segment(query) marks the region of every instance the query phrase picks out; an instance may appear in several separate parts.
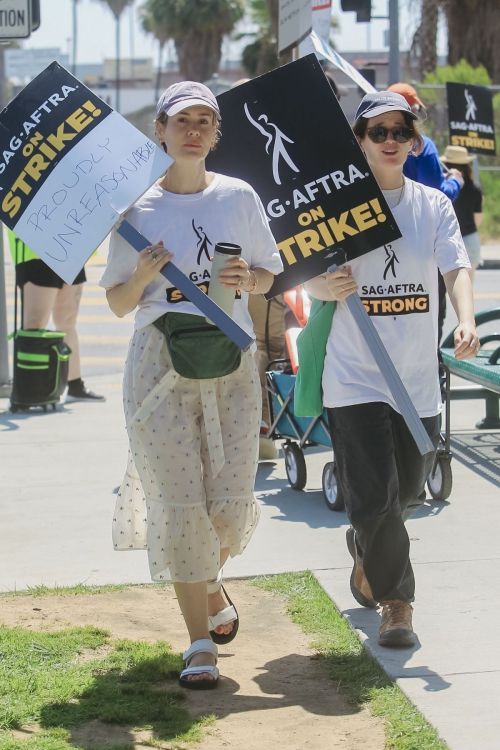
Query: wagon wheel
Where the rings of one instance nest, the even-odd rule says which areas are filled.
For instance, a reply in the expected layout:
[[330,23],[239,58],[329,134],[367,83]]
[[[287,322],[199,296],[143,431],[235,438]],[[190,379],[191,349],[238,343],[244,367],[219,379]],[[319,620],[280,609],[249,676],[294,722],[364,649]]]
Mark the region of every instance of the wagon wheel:
[[437,501],[444,501],[450,496],[452,489],[452,479],[451,456],[444,454],[438,454],[435,459],[435,463],[427,479],[427,486],[433,499]]
[[344,500],[341,493],[340,486],[337,482],[335,462],[332,461],[325,464],[322,476],[322,484],[324,499],[328,508],[333,511],[343,511],[345,508]]
[[302,490],[306,484],[307,474],[307,470],[304,455],[302,450],[297,443],[290,442],[283,445],[285,460],[285,468],[288,480],[291,487],[296,490]]

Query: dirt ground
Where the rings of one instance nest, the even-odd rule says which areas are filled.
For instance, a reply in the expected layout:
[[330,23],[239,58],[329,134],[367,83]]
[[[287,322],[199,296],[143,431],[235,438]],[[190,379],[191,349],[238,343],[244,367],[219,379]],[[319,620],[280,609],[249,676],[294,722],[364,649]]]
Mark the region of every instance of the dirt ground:
[[[189,746],[201,750],[270,750],[278,747],[293,750],[384,750],[383,722],[348,704],[337,691],[334,682],[328,678],[308,643],[308,637],[286,616],[284,600],[241,581],[229,581],[227,586],[241,616],[238,637],[230,644],[219,647],[220,686],[214,691],[186,691],[187,704],[193,716],[214,713],[218,719],[205,730],[202,742]],[[0,624],[40,630],[52,630],[88,624],[107,629],[113,637],[147,641],[166,640],[176,652],[184,650],[189,645],[172,587],[132,587],[122,591],[94,595],[30,597],[22,596],[3,598],[0,607]],[[93,722],[73,733],[73,741],[105,747],[135,738],[135,749],[146,748],[147,733],[134,733],[128,728],[119,728]],[[16,736],[27,738],[36,727],[27,727]]]

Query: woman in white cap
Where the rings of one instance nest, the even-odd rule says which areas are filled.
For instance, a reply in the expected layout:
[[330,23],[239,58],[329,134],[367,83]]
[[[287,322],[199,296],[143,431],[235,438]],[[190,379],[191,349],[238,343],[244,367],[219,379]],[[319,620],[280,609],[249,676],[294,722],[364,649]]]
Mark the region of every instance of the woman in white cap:
[[482,221],[482,191],[474,182],[472,174],[472,163],[474,158],[465,147],[448,145],[440,159],[449,170],[458,170],[462,175],[464,182],[463,188],[453,205],[459,224],[463,239],[471,265],[470,274],[472,284],[474,279],[474,272],[480,263],[481,245],[478,229]]
[[435,446],[438,441],[441,402],[437,366],[437,266],[441,270],[459,321],[454,333],[456,358],[473,357],[479,344],[475,328],[468,260],[451,202],[443,193],[402,176],[406,158],[422,146],[415,115],[402,95],[387,91],[365,95],[358,108],[353,130],[370,167],[397,222],[403,237],[361,256],[336,272],[323,274],[305,285],[314,298],[337,301],[327,346],[322,384],[324,404],[328,410],[338,475],[351,525],[347,532],[347,544],[354,561],[350,588],[356,600],[365,607],[383,607],[378,641],[385,647],[412,647],[415,643],[411,614],[415,585],[409,554],[409,538],[403,521],[425,496],[424,487],[433,457],[432,453],[422,457],[384,379],[344,301],[357,290]]
[[[135,324],[124,373],[124,406],[132,459],[117,501],[113,530],[116,549],[147,548],[152,579],[159,581],[172,580],[192,643],[184,655],[185,667],[180,676],[181,686],[196,689],[214,688],[218,682],[217,643],[228,643],[237,633],[239,618],[221,583],[221,568],[227,558],[242,553],[254,530],[259,514],[253,491],[255,477],[261,409],[259,381],[252,351],[241,353],[241,364],[224,369],[224,374],[204,379],[183,376],[174,369],[171,352],[172,339],[164,327],[166,313],[178,323],[200,313],[159,271],[172,259],[180,270],[206,290],[212,273],[209,251],[218,241],[241,246],[241,255],[228,260],[218,279],[236,294],[233,317],[250,335],[254,334],[247,308],[248,295],[267,292],[282,264],[261,203],[253,189],[243,181],[207,171],[204,161],[219,139],[220,111],[213,93],[201,83],[185,81],[170,86],[158,101],[155,128],[159,143],[174,161],[165,174],[126,214],[127,220],[154,244],[138,253],[115,232],[111,236],[108,264],[101,281],[112,310],[120,317],[137,308]],[[204,330],[195,341],[200,351],[209,353]],[[230,342],[224,339],[222,355],[231,354]],[[205,251],[200,252],[200,237]]]

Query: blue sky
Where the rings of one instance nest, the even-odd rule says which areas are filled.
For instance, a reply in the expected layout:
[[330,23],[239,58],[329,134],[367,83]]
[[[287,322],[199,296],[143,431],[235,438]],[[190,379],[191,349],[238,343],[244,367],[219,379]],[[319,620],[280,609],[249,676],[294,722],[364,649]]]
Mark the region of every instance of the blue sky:
[[[97,0],[78,0],[78,62],[99,62],[106,58],[114,58],[114,43],[115,35],[114,18],[105,5]],[[22,46],[39,47],[58,47],[65,53],[71,53],[72,20],[72,0],[41,0],[41,27],[28,39],[23,41]],[[339,52],[355,50],[383,50],[383,34],[388,25],[386,20],[375,20],[370,24],[358,24],[355,20],[355,13],[345,13],[339,10],[341,0],[333,0],[333,13],[338,16],[342,30],[334,35],[335,43]],[[152,43],[152,37],[144,34],[137,19],[137,10],[144,0],[136,0],[131,8],[124,12],[121,23],[121,44],[122,56],[129,57],[132,49],[135,57],[156,57],[156,48]],[[415,27],[415,10],[418,4],[413,0],[400,0],[400,27],[401,47],[406,48],[410,31]],[[386,15],[388,0],[372,0],[373,15]],[[235,57],[235,48],[226,44],[224,51],[228,57]]]

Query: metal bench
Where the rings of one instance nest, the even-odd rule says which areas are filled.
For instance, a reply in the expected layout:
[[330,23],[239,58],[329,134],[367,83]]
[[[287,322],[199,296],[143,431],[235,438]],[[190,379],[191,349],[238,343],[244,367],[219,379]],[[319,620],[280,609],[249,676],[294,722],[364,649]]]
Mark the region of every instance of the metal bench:
[[[481,348],[475,358],[464,360],[456,360],[453,354],[454,341],[452,332],[447,336],[442,345],[441,352],[444,365],[449,369],[450,373],[474,383],[473,387],[456,386],[451,389],[451,399],[455,400],[478,399],[485,399],[486,416],[475,426],[479,429],[500,429],[500,423],[499,399],[500,395],[500,345],[496,347],[487,347],[493,342],[500,342],[500,333],[489,333],[482,335],[478,330],[481,344]],[[481,311],[475,315],[476,326],[495,321],[500,321],[500,307],[489,310]]]

